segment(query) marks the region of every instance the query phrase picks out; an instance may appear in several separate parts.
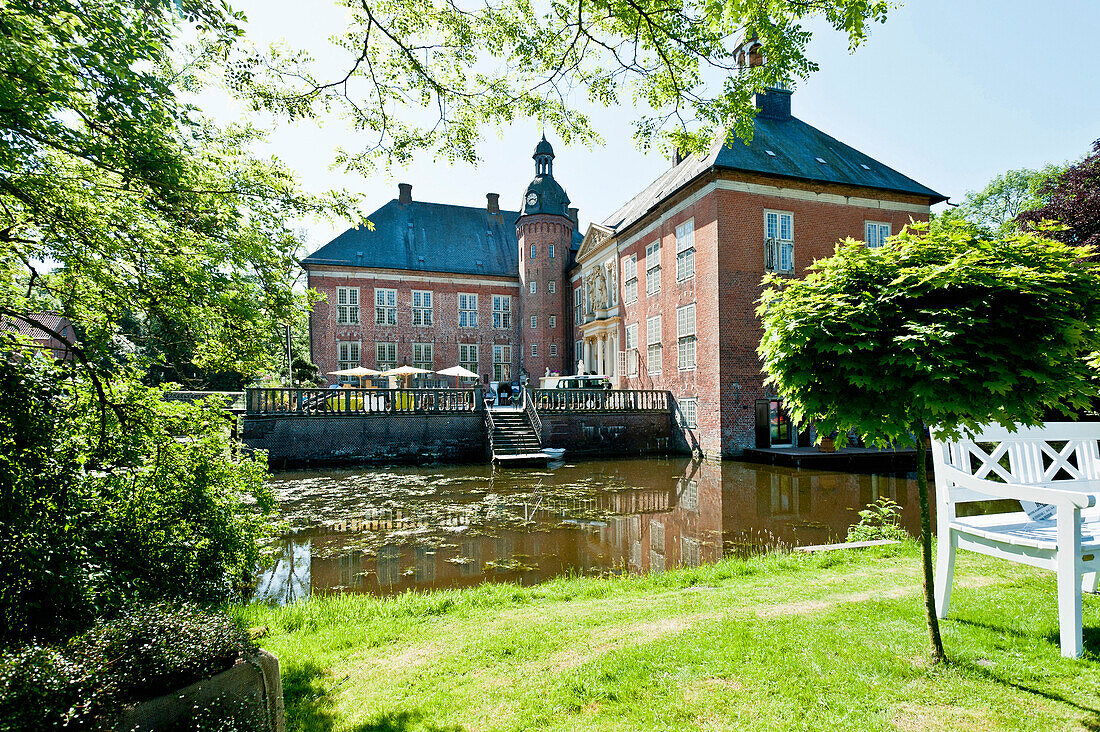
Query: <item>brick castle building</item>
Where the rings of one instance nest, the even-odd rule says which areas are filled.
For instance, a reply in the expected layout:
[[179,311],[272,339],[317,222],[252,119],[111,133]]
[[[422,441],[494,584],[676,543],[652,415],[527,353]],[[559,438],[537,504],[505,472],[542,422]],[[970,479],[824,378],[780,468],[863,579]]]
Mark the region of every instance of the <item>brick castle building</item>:
[[517,212],[500,210],[497,194],[488,194],[485,209],[413,201],[409,184],[401,184],[399,196],[369,216],[375,230],[351,229],[303,260],[310,286],[327,295],[311,315],[311,353],[322,372],[361,365],[382,369],[406,363],[434,370],[460,364],[481,375],[484,382],[576,373],[580,361],[587,372],[608,374],[620,389],[665,389],[673,394],[688,445],[708,455],[734,456],[747,447],[769,447],[806,441],[789,423],[779,399],[765,390],[756,349],[762,331],[754,312],[766,271],[798,276],[815,259],[830,256],[837,241],[850,236],[877,246],[912,220],[927,220],[931,206],[947,198],[792,116],[790,90],[769,89],[759,95],[752,143],[720,137],[706,153],[675,160],[672,167],[616,212],[580,235],[577,212],[553,174],[553,148],[543,137],[534,151],[535,173]]

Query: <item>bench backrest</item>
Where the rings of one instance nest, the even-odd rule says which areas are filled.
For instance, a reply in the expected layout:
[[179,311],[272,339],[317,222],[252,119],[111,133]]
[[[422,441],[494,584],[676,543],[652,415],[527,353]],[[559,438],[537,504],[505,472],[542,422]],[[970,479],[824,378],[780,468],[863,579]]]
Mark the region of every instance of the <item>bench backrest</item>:
[[988,426],[975,435],[955,441],[943,441],[932,431],[932,448],[936,480],[937,500],[941,502],[955,502],[971,500],[989,500],[989,495],[977,494],[959,487],[950,479],[956,470],[965,475],[996,482],[1030,484],[1062,480],[1100,480],[1100,422],[1051,422],[1039,427],[1019,427],[1014,433],[1001,426]]

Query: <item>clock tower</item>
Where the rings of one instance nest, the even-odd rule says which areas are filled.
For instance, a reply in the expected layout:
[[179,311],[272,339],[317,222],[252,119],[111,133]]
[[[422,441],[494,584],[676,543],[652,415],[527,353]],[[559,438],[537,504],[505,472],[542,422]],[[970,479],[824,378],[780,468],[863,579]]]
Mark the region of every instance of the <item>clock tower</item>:
[[569,340],[572,290],[567,279],[567,271],[570,264],[572,239],[577,224],[571,215],[568,196],[553,176],[554,151],[544,135],[534,151],[535,176],[524,193],[520,215],[516,223],[519,248],[519,275],[521,290],[519,298],[521,367],[535,387],[547,371],[563,375],[572,373],[573,355]]

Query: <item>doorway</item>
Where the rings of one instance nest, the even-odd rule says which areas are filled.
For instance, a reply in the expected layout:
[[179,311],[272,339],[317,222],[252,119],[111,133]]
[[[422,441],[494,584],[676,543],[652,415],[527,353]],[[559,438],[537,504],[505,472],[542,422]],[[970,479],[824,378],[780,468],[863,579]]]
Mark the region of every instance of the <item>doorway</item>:
[[756,414],[755,427],[757,448],[776,448],[791,447],[795,440],[795,432],[792,428],[789,416],[780,399],[765,399],[756,401]]

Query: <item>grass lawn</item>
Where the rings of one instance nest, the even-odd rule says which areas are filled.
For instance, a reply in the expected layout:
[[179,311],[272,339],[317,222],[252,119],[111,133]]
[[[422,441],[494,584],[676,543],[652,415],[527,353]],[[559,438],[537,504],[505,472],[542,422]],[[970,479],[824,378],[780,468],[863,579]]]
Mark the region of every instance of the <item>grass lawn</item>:
[[1100,729],[1100,597],[1085,596],[1086,659],[1072,662],[1059,656],[1054,574],[960,553],[951,618],[941,623],[950,666],[930,668],[915,542],[901,546],[815,555],[772,555],[647,576],[606,579],[564,579],[529,588],[501,585],[382,599],[352,595],[319,597],[283,609],[254,605],[239,610],[246,623],[271,628],[261,644],[281,658],[289,730],[996,730]]

